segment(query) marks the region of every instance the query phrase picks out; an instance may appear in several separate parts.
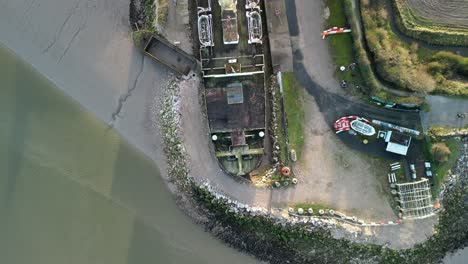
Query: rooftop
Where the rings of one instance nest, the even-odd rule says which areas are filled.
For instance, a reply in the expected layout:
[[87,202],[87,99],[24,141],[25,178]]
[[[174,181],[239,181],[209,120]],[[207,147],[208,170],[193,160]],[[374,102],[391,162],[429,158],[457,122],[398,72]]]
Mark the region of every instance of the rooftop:
[[[386,142],[389,142],[405,146],[409,146],[411,141],[411,137],[397,132],[389,131],[388,133],[387,131]],[[388,141],[387,139],[388,137]]]
[[387,131],[389,132],[386,132],[385,140],[388,144],[387,143],[386,151],[402,155],[406,155],[411,142],[411,137],[406,135],[402,134],[392,131]]
[[211,132],[221,132],[234,131],[239,129],[244,130],[260,129],[265,127],[265,95],[263,85],[263,74],[251,76],[242,76],[210,79],[206,84],[206,99],[208,118]]

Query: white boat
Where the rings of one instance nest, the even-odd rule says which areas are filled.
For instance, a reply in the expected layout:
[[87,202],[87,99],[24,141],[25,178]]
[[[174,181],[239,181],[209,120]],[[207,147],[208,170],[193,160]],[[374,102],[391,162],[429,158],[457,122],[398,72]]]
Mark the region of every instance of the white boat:
[[247,10],[246,15],[248,19],[248,26],[249,38],[248,42],[249,44],[256,43],[262,43],[262,24],[261,15],[256,11],[248,11]]
[[376,133],[375,128],[368,124],[357,119],[351,122],[350,125],[352,129],[359,133],[367,136],[371,136],[375,134]]
[[259,1],[260,0],[247,0],[246,3],[246,9],[258,9],[260,8]]
[[198,30],[199,40],[202,46],[214,46],[212,34],[212,19],[211,14],[207,15],[200,15],[198,18]]

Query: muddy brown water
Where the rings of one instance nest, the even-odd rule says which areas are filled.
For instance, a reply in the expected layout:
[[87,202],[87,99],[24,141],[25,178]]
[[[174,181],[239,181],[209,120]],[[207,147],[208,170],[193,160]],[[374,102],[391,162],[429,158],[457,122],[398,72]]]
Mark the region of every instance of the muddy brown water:
[[259,263],[254,259],[226,246],[196,225],[178,209],[172,196],[167,190],[155,164],[137,151],[116,133],[64,94],[56,87],[0,44],[0,263],[17,264],[67,264],[173,263]]

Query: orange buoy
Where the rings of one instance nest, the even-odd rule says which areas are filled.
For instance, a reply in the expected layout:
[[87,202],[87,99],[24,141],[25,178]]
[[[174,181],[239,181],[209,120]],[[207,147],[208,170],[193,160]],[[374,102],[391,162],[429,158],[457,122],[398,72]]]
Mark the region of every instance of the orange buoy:
[[291,171],[289,167],[285,166],[283,168],[282,166],[281,173],[284,177],[285,176],[289,177],[291,173]]

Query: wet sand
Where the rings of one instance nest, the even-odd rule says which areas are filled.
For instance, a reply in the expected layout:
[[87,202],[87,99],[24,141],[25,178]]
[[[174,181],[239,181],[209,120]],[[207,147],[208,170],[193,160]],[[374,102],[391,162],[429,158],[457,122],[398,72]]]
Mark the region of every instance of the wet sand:
[[[34,146],[38,157],[55,162],[42,164],[42,160],[9,159],[18,169],[17,185],[1,193],[12,196],[7,219],[2,217],[0,223],[9,230],[0,242],[0,255],[10,263],[138,263],[155,260],[164,263],[236,263],[240,262],[255,263],[253,259],[227,247],[197,226],[179,210],[159,175],[165,171],[165,160],[155,121],[155,115],[158,111],[154,104],[160,100],[161,90],[171,73],[165,68],[142,56],[133,46],[128,25],[128,0],[107,1],[55,0],[0,0],[0,42],[8,47],[90,112],[81,116],[81,122],[99,123],[94,116],[111,125],[131,144],[120,138],[116,144],[104,142],[120,135],[97,137],[92,143],[87,141],[93,137],[89,127],[73,120],[61,119],[60,125],[69,127],[68,133],[52,133],[50,125],[58,125],[54,111],[61,115],[62,109],[50,108],[47,124],[39,114],[23,123],[34,122],[44,137],[48,136],[51,143],[58,137],[61,141],[52,157],[38,149],[50,150],[51,146],[39,138]],[[99,165],[92,166],[75,161],[71,152],[89,161],[95,160]],[[80,126],[81,140],[74,142],[74,126]],[[32,97],[17,104],[26,106],[40,100]],[[156,166],[142,155],[131,149],[131,145],[136,147],[155,162]],[[35,82],[30,82],[30,89],[41,89]],[[7,66],[13,75],[18,69]],[[101,132],[108,128],[103,124],[99,124]],[[49,104],[48,95],[44,99],[43,104]],[[34,166],[44,169],[40,174]],[[17,142],[24,141],[20,134]],[[94,149],[83,142],[93,145]],[[26,131],[25,127],[17,130]]]
[[[155,126],[150,123],[153,115],[150,107],[158,98],[169,73],[167,69],[142,56],[133,46],[128,25],[128,0],[109,1],[103,0],[92,1],[54,0],[33,1],[29,0],[0,0],[0,41],[50,79],[61,89],[106,123],[112,122],[113,113],[117,118],[112,124],[125,138],[155,161],[160,169],[165,167],[160,151],[160,143]],[[119,98],[126,98],[119,107]]]
[[35,263],[40,264],[85,263],[93,264],[112,263],[136,264],[149,262],[162,263],[258,263],[254,259],[227,247],[195,224],[178,207],[159,174],[159,170],[152,161],[125,141],[121,136],[75,102],[10,51],[0,45],[0,234],[0,263],[17,264]]

